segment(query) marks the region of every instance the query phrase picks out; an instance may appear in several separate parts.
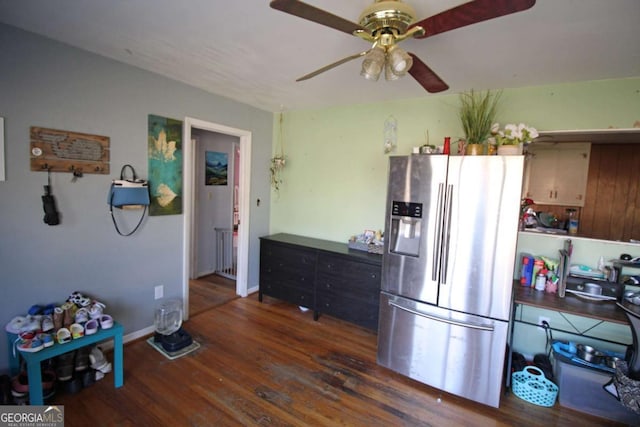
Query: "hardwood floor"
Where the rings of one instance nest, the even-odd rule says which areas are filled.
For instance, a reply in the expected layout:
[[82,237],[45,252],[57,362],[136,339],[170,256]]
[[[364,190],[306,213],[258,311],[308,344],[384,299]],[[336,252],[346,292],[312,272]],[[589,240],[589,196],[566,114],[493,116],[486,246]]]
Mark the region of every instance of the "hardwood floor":
[[447,394],[399,375],[376,364],[376,334],[325,315],[314,323],[312,312],[302,312],[296,307],[268,297],[261,303],[253,296],[236,299],[191,317],[184,326],[202,346],[194,353],[173,361],[167,359],[143,340],[127,344],[124,351],[125,374],[123,388],[113,389],[113,373],[75,395],[58,395],[54,403],[64,405],[66,426],[158,426],[224,426],[247,425],[287,426],[510,426],[600,426],[612,423],[556,405],[552,408],[544,408],[530,404],[510,394],[504,395],[499,410]]
[[240,297],[235,293],[236,285],[236,281],[215,274],[211,274],[197,279],[193,279],[189,281],[189,312],[191,317],[204,311],[221,305],[231,300]]

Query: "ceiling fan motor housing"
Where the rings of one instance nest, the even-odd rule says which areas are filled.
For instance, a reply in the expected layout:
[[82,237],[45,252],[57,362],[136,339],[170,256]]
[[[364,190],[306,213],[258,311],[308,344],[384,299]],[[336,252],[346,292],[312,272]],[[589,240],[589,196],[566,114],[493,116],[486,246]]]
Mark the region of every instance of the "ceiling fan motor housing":
[[382,30],[388,30],[390,29],[398,31],[394,34],[403,34],[415,19],[415,12],[412,7],[399,0],[377,0],[375,3],[365,9],[361,14],[359,18],[359,24],[367,30],[374,36]]

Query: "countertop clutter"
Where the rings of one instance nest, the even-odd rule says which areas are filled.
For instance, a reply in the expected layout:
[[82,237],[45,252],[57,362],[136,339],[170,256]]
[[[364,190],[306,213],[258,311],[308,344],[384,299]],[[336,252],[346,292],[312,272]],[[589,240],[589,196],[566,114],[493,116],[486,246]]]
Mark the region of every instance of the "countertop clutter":
[[[514,281],[514,322],[538,327],[541,321],[530,320],[535,314],[529,310],[523,318],[523,309],[517,311],[517,307],[527,306],[547,310],[557,320],[542,324],[547,333],[547,349],[553,361],[553,380],[559,389],[558,400],[561,405],[616,421],[636,423],[640,414],[640,354],[639,340],[640,322],[640,257],[625,253],[612,257],[610,250],[607,256],[590,255],[589,259],[597,260],[596,265],[587,265],[577,262],[571,263],[574,248],[571,239],[555,239],[556,245],[545,248],[543,254],[519,253],[519,278]],[[631,345],[616,340],[608,341],[606,337],[590,333],[596,326],[606,328],[605,322],[630,326],[632,341]],[[578,327],[567,318],[567,314],[596,320]],[[577,258],[582,262],[587,259],[583,249]],[[587,245],[582,240],[578,239],[578,245]],[[563,244],[562,249],[558,249],[557,243]],[[552,256],[553,251],[557,251],[557,256]],[[612,350],[611,345],[620,350]]]

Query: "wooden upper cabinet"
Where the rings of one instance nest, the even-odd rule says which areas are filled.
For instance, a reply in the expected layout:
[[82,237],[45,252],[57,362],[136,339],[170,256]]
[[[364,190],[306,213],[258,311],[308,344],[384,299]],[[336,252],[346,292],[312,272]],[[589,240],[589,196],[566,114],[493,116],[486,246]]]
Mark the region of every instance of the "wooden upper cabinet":
[[529,146],[527,158],[524,196],[533,200],[536,204],[584,207],[585,202],[591,147],[591,143],[579,143],[544,144],[533,144]]
[[586,198],[586,202],[580,216],[579,233],[592,238],[621,241],[640,240],[640,144],[593,144],[592,150]]

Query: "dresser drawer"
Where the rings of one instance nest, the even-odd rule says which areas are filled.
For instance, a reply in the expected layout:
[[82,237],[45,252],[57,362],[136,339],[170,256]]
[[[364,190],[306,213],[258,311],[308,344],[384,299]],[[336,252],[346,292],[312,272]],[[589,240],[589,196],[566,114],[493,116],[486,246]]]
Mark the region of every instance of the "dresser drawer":
[[367,328],[373,330],[377,331],[378,323],[379,302],[374,303],[364,303],[363,300],[350,298],[343,295],[321,294],[323,295],[316,295],[316,305],[319,312],[333,316]]
[[320,254],[318,258],[318,266],[316,276],[316,284],[318,292],[329,292],[348,295],[361,298],[368,302],[374,302],[378,300],[381,282],[381,266],[354,261],[340,257],[323,254]]
[[279,285],[295,288],[305,289],[313,293],[315,274],[315,261],[316,255],[314,251],[304,250],[299,250],[293,248],[270,244],[266,245],[262,243],[266,248],[261,248],[260,261],[260,281],[262,286],[263,282],[268,283],[273,287]]
[[313,309],[314,305],[313,290],[308,291],[303,289],[279,285],[267,282],[263,282],[260,284],[261,288],[261,292],[266,295],[276,298],[301,306]]

